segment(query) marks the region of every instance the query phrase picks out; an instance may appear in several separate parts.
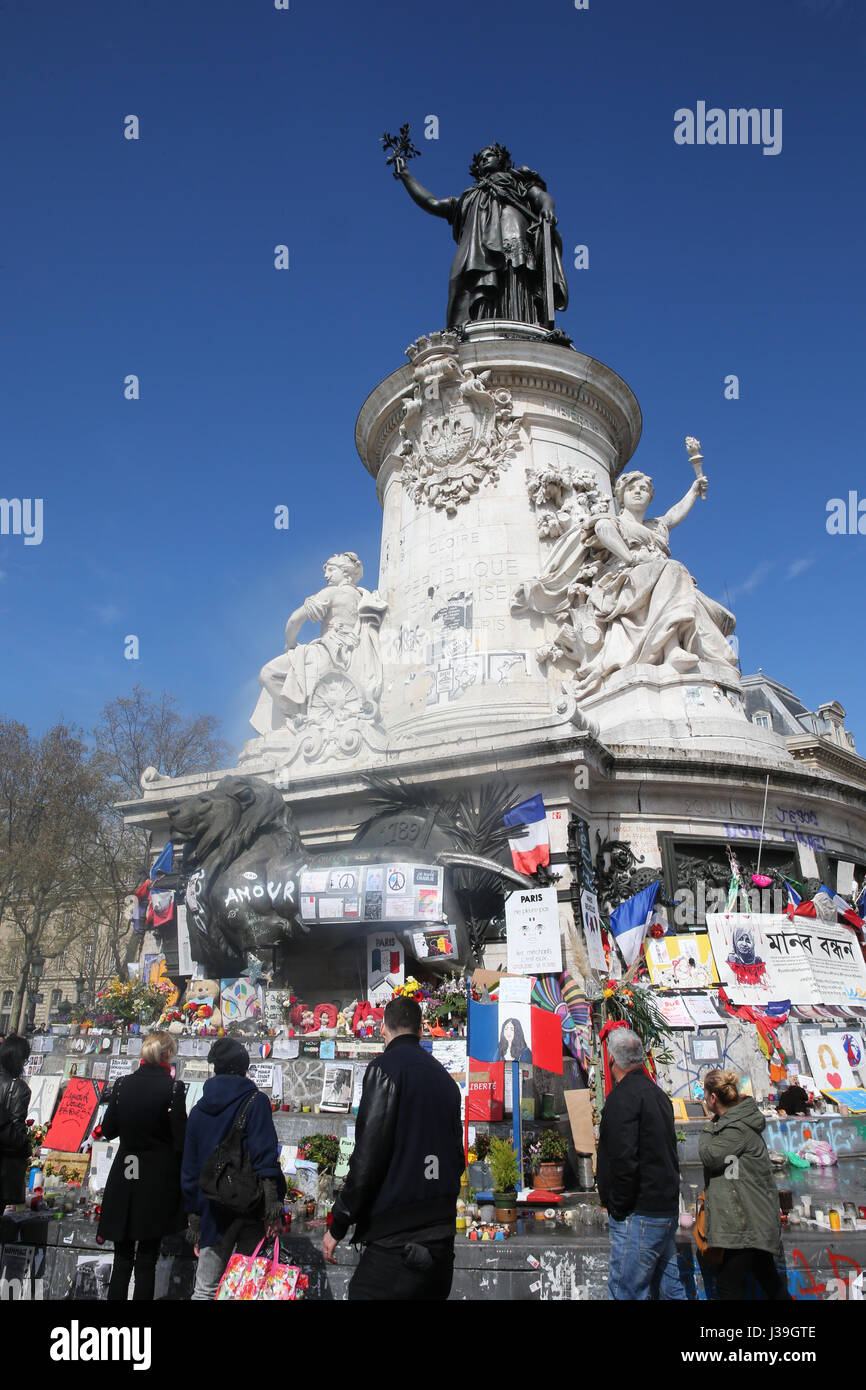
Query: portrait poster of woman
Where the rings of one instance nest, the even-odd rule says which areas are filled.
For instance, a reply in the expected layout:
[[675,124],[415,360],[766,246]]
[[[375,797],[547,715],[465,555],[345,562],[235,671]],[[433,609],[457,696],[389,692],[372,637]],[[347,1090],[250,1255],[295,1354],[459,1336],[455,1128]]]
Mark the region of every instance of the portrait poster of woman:
[[497,1060],[511,1061],[531,1061],[531,1024],[529,1008],[522,1009],[519,1005],[508,1003],[505,1007],[500,1009],[500,1031],[497,1055]]

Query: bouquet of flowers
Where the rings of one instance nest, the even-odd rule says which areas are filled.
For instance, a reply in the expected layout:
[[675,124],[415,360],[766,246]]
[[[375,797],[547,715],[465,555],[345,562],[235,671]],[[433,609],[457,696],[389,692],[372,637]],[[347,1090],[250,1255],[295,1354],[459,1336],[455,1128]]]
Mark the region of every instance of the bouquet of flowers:
[[28,1136],[32,1155],[44,1146],[48,1125],[36,1125],[30,1118],[26,1121],[29,1131]]
[[298,1158],[316,1164],[321,1172],[333,1172],[339,1157],[339,1136],[317,1133],[310,1136],[298,1145]]
[[640,1037],[648,1054],[655,1049],[662,1048],[654,1053],[654,1062],[665,1064],[673,1061],[673,1055],[667,1045],[667,1040],[672,1034],[672,1030],[658,1010],[650,990],[633,982],[631,969],[623,980],[609,979],[605,981],[600,1006],[602,1015],[600,1024],[620,1020],[624,1022]]

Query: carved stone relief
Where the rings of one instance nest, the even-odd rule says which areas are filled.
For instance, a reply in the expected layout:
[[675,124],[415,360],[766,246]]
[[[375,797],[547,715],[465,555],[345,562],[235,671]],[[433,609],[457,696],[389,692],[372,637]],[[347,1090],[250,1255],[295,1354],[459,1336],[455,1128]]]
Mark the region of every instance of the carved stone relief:
[[490,370],[477,374],[461,365],[456,354],[458,339],[455,333],[444,332],[422,337],[406,351],[412,362],[415,382],[411,395],[403,401],[403,419],[394,453],[403,459],[403,481],[416,503],[428,505],[452,515],[484,486],[497,483],[502,465],[512,457],[519,445],[520,418],[514,415],[511,391],[489,387]]
[[[281,765],[286,766],[299,756],[308,762],[354,757],[366,747],[381,752],[387,741],[380,719],[380,701],[384,679],[378,633],[387,606],[379,597],[358,585],[364,571],[356,554],[347,552],[331,557],[324,566],[326,586],[306,599],[287,619],[285,652],[267,663],[258,675],[263,689],[250,723],[279,752]],[[320,636],[303,645],[296,638],[306,621],[321,623]],[[248,745],[249,755],[258,756],[258,750]]]

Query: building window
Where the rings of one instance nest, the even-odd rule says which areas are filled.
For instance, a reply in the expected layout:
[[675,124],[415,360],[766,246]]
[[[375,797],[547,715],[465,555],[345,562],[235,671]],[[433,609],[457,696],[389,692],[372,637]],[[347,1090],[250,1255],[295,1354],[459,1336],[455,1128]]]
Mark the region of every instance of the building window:
[[2,1007],[5,1009],[10,1009],[12,1004],[13,996],[13,990],[4,990],[2,997]]
[[770,729],[772,726],[769,712],[765,711],[758,711],[753,717],[753,722],[759,727]]
[[51,993],[51,1007],[54,1008],[60,1004],[62,997],[62,989],[54,989]]

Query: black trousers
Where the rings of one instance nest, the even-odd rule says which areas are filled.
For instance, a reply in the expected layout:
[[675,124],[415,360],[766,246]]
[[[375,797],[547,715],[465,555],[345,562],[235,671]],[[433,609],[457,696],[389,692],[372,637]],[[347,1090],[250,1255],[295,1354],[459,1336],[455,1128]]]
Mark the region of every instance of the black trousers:
[[371,1244],[365,1246],[358,1266],[349,1284],[348,1301],[446,1301],[451,1289],[454,1261],[454,1238],[427,1243],[422,1246],[412,1244],[410,1237],[406,1246],[393,1248]]
[[716,1274],[717,1297],[722,1301],[745,1301],[747,1297],[747,1281],[750,1275],[760,1286],[766,1299],[774,1301],[784,1301],[790,1299],[784,1280],[780,1277],[772,1254],[767,1251],[750,1248],[727,1250]]
[[155,1273],[161,1242],[159,1238],[136,1241],[129,1239],[115,1243],[113,1269],[106,1297],[108,1301],[127,1301],[129,1282],[134,1270],[135,1278],[133,1301],[154,1301]]

